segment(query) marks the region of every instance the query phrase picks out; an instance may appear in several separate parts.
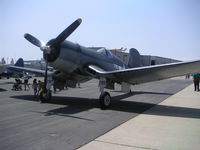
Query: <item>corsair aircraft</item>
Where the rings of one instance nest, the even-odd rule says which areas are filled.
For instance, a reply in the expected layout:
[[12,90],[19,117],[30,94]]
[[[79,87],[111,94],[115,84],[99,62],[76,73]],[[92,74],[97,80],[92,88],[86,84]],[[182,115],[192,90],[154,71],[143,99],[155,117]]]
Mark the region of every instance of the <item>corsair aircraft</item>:
[[[77,83],[82,83],[94,78],[98,79],[99,83],[100,95],[99,100],[101,108],[104,109],[108,108],[111,104],[111,97],[109,93],[104,90],[107,89],[114,89],[114,84],[116,83],[121,84],[124,91],[130,91],[130,85],[133,85],[148,82],[165,79],[173,77],[185,75],[187,74],[200,72],[200,60],[195,61],[183,62],[151,66],[131,68],[125,64],[108,50],[104,48],[95,51],[91,49],[72,42],[66,40],[67,37],[80,25],[82,21],[81,19],[77,19],[68,27],[54,39],[52,39],[45,44],[33,36],[27,33],[24,35],[25,39],[26,39],[34,45],[40,48],[43,53],[44,58],[46,62],[46,70],[40,70],[36,69],[13,66],[13,68],[21,70],[28,72],[38,73],[44,75],[44,90],[40,94],[40,98],[42,102],[50,101],[51,95],[51,86],[54,82],[57,88],[63,89],[65,86],[70,87],[75,87]],[[49,65],[55,69],[54,73],[47,70],[47,65]],[[134,60],[134,57],[129,59]]]

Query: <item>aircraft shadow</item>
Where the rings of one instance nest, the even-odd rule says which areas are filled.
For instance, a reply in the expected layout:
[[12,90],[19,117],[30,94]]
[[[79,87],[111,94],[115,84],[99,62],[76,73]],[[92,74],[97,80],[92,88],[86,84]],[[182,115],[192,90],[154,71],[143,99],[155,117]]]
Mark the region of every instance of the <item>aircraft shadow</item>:
[[[134,96],[132,95],[146,94],[153,94],[166,95],[173,95],[173,93],[168,93],[158,92],[154,92],[140,91],[134,91],[130,93],[121,94],[124,95],[129,95]],[[113,91],[111,92],[122,93],[121,91],[120,91]],[[120,94],[120,96],[121,96],[121,95]]]
[[[50,102],[47,103],[51,104],[55,104],[62,105],[61,107],[44,112],[42,111],[33,111],[33,112],[42,114],[46,116],[50,116],[53,115],[69,117],[79,119],[90,121],[94,121],[93,120],[81,117],[76,117],[78,116],[72,115],[74,114],[92,109],[93,108],[97,108],[98,106],[98,101],[97,99],[93,99],[74,97],[57,96],[53,96]],[[11,98],[13,98],[27,101],[31,101],[39,103],[39,101],[38,97],[34,97],[33,95],[19,95],[17,96],[11,96]],[[42,105],[43,104],[47,104],[45,103],[40,104]]]
[[0,88],[0,92],[8,91],[6,89]]
[[[149,93],[154,94],[173,95],[169,93],[164,93],[144,92],[136,92],[138,93],[124,94],[112,97],[112,100],[113,98],[112,104],[109,110],[125,112],[133,113],[137,113],[139,114],[141,113],[150,115],[169,116],[173,117],[194,118],[199,119],[200,117],[200,109],[190,108],[185,107],[169,106],[155,104],[143,102],[121,100],[137,94],[144,94]],[[39,112],[37,113],[42,113],[45,115],[57,115],[62,116],[71,117],[79,119],[84,119],[89,121],[93,121],[88,119],[76,117],[69,115],[70,114],[74,114],[95,108],[99,108],[99,104],[98,99],[92,99],[76,97],[75,97],[54,96],[53,95],[51,102],[49,103],[54,104],[64,105],[64,107],[62,107],[50,110],[46,112]],[[33,101],[39,101],[31,95],[22,95],[20,96],[12,96],[12,98],[17,98],[17,99]],[[155,106],[156,106],[154,110],[152,111],[145,111]]]
[[[122,94],[117,96],[112,96],[112,99],[116,101],[117,99],[118,101],[135,95],[149,94],[160,95],[164,95],[169,96],[173,95],[173,93],[169,93],[157,92],[153,92],[139,91],[134,91],[134,92]],[[119,91],[115,91],[120,93],[122,92]]]
[[[63,108],[54,109],[46,112],[36,111],[31,111],[36,113],[43,114],[45,116],[50,116],[54,115],[67,117],[71,118],[84,120],[87,121],[95,121],[90,119],[89,119],[81,117],[79,117],[74,115],[70,115],[68,114],[72,114],[74,113],[70,112],[71,108],[69,109],[65,107],[61,107]],[[75,115],[77,113],[80,112],[80,110],[77,112],[73,110],[75,109],[71,110],[74,112]],[[84,111],[83,109],[82,111]]]
[[[171,106],[163,105],[153,104],[141,102],[124,101],[120,101],[113,104],[111,108],[111,109],[117,111],[123,111],[135,113],[141,113],[149,115],[167,116],[175,117],[192,118],[200,119],[200,109],[191,108],[183,107]],[[154,105],[155,107],[153,111],[145,111],[153,107]]]

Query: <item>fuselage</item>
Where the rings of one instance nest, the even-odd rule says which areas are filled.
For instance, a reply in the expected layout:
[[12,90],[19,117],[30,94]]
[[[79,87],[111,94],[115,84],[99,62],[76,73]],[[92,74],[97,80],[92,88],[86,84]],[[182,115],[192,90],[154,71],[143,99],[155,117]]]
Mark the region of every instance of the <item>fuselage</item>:
[[56,69],[62,72],[62,76],[65,76],[65,78],[69,78],[71,80],[81,80],[76,82],[85,81],[91,79],[91,76],[89,76],[86,70],[87,66],[92,65],[94,65],[106,71],[112,71],[126,68],[126,65],[109,51],[104,48],[101,49],[96,51],[93,50],[80,45],[68,41],[64,41],[57,50],[58,56],[54,61],[50,62],[50,65]]

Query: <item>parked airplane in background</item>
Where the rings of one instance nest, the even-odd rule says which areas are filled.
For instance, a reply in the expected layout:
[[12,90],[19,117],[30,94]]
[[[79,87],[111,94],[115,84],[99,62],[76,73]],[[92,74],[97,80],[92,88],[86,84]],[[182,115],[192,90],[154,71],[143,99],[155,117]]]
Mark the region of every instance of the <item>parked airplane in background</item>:
[[[1,70],[0,68],[1,71],[0,74],[0,79],[3,77],[5,77],[9,79],[11,77],[15,76],[22,77],[23,76],[23,72],[9,67],[12,65],[2,65],[4,66],[0,66]],[[24,62],[22,58],[19,58],[15,64],[14,66],[24,67]]]
[[[40,94],[40,98],[43,103],[51,99],[51,92],[50,88],[52,84],[51,78],[59,88],[63,88],[67,85],[69,87],[75,87],[77,83],[85,82],[93,78],[99,79],[99,85],[101,94],[99,99],[101,108],[105,109],[109,107],[111,103],[111,97],[109,93],[103,90],[106,88],[109,89],[114,89],[114,84],[117,83],[122,85],[122,89],[130,90],[130,85],[165,79],[192,73],[200,72],[200,60],[195,61],[183,62],[169,64],[150,66],[133,68],[129,68],[119,59],[106,49],[102,48],[96,51],[90,49],[75,43],[64,40],[81,24],[82,20],[78,19],[67,28],[54,39],[50,40],[45,46],[43,43],[28,33],[23,36],[30,42],[36,46],[40,48],[46,61],[46,70],[42,70],[27,68],[19,67],[15,66],[11,68],[13,68],[28,72],[38,73],[44,75],[44,80],[45,86],[44,90]],[[56,71],[53,72],[47,71],[48,64],[53,67]]]

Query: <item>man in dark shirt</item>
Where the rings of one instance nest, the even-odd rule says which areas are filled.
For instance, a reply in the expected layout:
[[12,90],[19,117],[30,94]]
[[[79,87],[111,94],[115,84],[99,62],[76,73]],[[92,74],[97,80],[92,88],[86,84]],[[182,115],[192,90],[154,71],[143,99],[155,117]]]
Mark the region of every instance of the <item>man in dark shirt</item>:
[[200,74],[194,74],[193,77],[194,87],[194,91],[200,91],[199,86],[200,78]]

